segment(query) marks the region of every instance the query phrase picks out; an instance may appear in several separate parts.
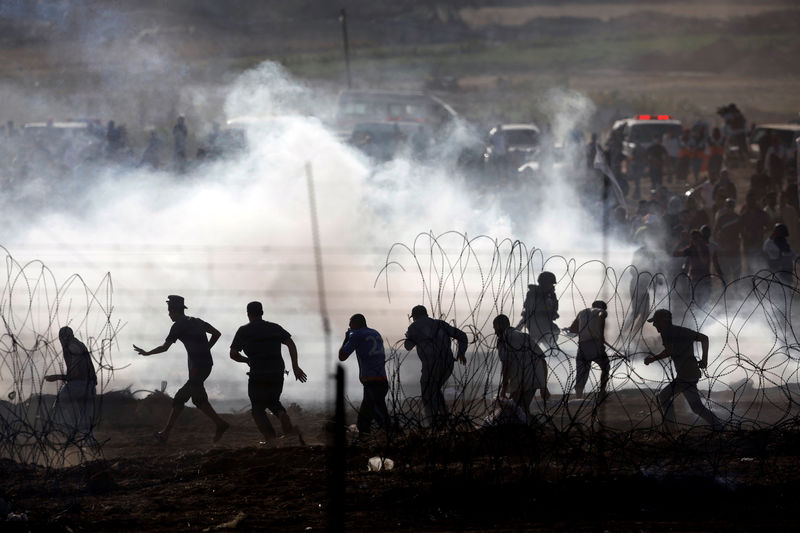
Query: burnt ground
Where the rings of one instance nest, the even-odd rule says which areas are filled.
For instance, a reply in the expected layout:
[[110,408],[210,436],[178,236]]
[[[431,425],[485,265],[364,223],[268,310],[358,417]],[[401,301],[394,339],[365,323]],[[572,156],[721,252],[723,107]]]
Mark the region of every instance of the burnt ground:
[[[499,531],[764,531],[789,530],[797,525],[796,502],[800,492],[800,433],[790,424],[767,430],[733,430],[715,434],[701,428],[670,437],[652,432],[593,432],[582,426],[561,431],[552,426],[469,429],[465,426],[437,434],[408,431],[392,440],[351,441],[347,449],[344,503],[346,530]],[[292,409],[292,415],[305,432],[308,446],[301,446],[295,438],[280,439],[273,447],[262,447],[248,413],[225,416],[234,425],[218,445],[211,444],[212,427],[195,409],[187,409],[167,445],[157,445],[151,435],[169,404],[165,399],[148,398],[110,409],[96,433],[103,444],[103,454],[79,465],[51,468],[0,461],[0,493],[16,516],[24,512],[26,522],[4,522],[2,531],[208,531],[222,529],[308,531],[328,528],[330,507],[329,460],[324,415]],[[378,453],[396,461],[392,471],[369,472],[368,459]]]

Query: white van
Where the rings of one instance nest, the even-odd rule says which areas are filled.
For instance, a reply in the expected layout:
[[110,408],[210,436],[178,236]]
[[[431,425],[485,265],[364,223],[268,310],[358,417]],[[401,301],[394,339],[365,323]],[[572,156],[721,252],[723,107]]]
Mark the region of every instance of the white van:
[[437,97],[422,92],[400,92],[348,90],[339,93],[336,112],[334,119],[334,125],[337,130],[349,136],[356,125],[366,123],[389,122],[410,122],[423,123],[435,130],[448,123],[457,117],[457,113],[447,104]]

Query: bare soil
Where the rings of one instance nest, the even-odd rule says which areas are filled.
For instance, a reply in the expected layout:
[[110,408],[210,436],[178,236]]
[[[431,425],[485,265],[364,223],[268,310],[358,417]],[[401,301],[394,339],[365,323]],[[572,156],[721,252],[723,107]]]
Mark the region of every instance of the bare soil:
[[[463,426],[439,433],[407,431],[388,441],[381,435],[362,441],[348,439],[344,496],[345,530],[416,531],[726,531],[735,530],[758,531],[791,530],[798,522],[793,508],[800,491],[799,432],[792,430],[741,430],[713,433],[700,428],[670,438],[653,433],[557,431],[547,425],[530,428],[506,427],[471,429]],[[330,483],[331,448],[326,445],[326,416],[292,409],[293,419],[302,427],[309,445],[303,446],[294,438],[279,439],[272,446],[261,446],[249,414],[225,415],[233,426],[218,445],[212,444],[213,427],[198,411],[188,407],[167,445],[158,444],[151,435],[169,406],[167,397],[153,397],[110,408],[96,435],[103,443],[102,454],[80,465],[52,469],[0,460],[0,495],[18,517],[24,512],[25,522],[4,522],[2,531],[207,531],[231,529],[304,531],[330,529],[332,487]],[[377,454],[395,461],[392,471],[369,472],[367,460]],[[622,410],[613,409],[612,422],[626,417]]]

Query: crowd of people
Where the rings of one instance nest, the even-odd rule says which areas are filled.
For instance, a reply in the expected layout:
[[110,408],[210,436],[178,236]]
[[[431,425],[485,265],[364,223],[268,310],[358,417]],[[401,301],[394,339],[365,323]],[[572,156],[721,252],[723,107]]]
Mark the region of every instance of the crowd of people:
[[629,217],[623,209],[616,209],[612,218],[612,232],[622,242],[631,242],[641,247],[634,256],[633,264],[641,271],[662,272],[671,280],[683,271],[695,282],[709,283],[710,274],[718,276],[724,284],[765,269],[791,277],[795,255],[793,251],[800,245],[798,223],[798,201],[796,185],[790,184],[780,191],[768,184],[757,174],[752,177],[749,188],[742,197],[724,168],[717,177],[711,176],[687,195],[670,194],[666,188],[657,189],[650,200],[640,200],[635,211]]
[[[661,182],[661,170],[671,168],[667,155],[650,158],[650,166],[656,165],[660,170],[650,170],[650,199],[639,198],[633,211],[622,205],[613,209],[610,218],[610,232],[618,243],[631,243],[638,247],[632,262],[639,272],[660,272],[671,282],[684,273],[690,280],[688,299],[702,307],[708,299],[713,277],[719,278],[721,286],[756,273],[775,273],[777,278],[792,286],[795,269],[796,250],[800,250],[800,223],[796,169],[796,154],[784,150],[777,156],[777,150],[764,149],[743,191],[741,184],[737,187],[722,160],[712,163],[713,157],[703,157],[703,170],[693,187],[689,188],[685,174],[675,173],[676,179],[684,182],[684,187],[668,187]],[[663,148],[660,143],[654,142],[651,147]]]
[[[669,128],[661,135],[656,134],[646,142],[635,142],[630,154],[624,153],[624,129],[613,130],[606,141],[604,151],[609,165],[616,175],[632,185],[634,200],[641,197],[641,181],[649,178],[652,189],[659,189],[664,183],[689,184],[699,184],[706,178],[717,179],[726,162],[731,166],[741,167],[747,165],[750,155],[746,139],[755,137],[756,124],[751,124],[750,133],[745,132],[745,119],[734,103],[719,109],[718,113],[725,121],[722,127],[711,127],[706,121],[698,120],[689,128],[677,129]],[[755,171],[760,180],[767,182],[776,190],[781,190],[789,183],[796,183],[796,145],[786,146],[778,133],[760,136],[757,140],[759,148]],[[596,143],[594,138],[588,149],[594,152]]]
[[[537,390],[541,398],[540,411],[547,410],[549,397],[547,357],[561,351],[558,340],[560,333],[577,339],[573,396],[582,401],[587,397],[585,390],[593,362],[602,371],[592,400],[599,409],[605,402],[611,370],[606,347],[613,348],[605,339],[607,304],[600,299],[578,313],[569,327],[559,330],[554,321],[559,318],[554,274],[544,270],[529,287],[518,326],[514,327],[505,313],[494,317],[495,347],[501,370],[492,407],[483,424],[533,424],[537,415],[533,407]],[[249,367],[247,388],[253,421],[263,437],[262,445],[271,445],[279,436],[267,416],[267,409],[279,420],[283,436],[296,436],[302,446],[306,442],[280,401],[286,372],[281,347],[288,349],[293,375],[302,384],[308,377],[299,365],[298,349],[290,333],[277,324],[263,320],[263,305],[256,301],[246,305],[247,323],[237,330],[230,345],[229,358]],[[453,373],[456,362],[467,365],[468,334],[446,321],[430,317],[424,305],[413,307],[403,346],[407,350],[415,350],[421,362],[420,397],[424,413],[420,413],[419,426],[442,432],[451,428],[454,419],[443,392]],[[154,433],[155,441],[165,445],[186,403],[190,400],[215,426],[213,442],[219,442],[231,425],[211,407],[205,385],[214,365],[211,350],[223,334],[203,319],[185,315],[186,306],[183,297],[171,294],[167,300],[168,317],[174,322],[163,344],[149,351],[134,345],[135,352],[145,357],[163,353],[180,340],[187,351],[188,379],[172,398],[172,408],[163,429]],[[352,314],[338,356],[343,363],[355,352],[363,394],[357,416],[358,439],[368,438],[377,427],[390,439],[400,429],[393,413],[387,407],[386,399],[390,391],[383,336],[369,326],[363,313]],[[702,404],[697,387],[701,369],[707,365],[709,341],[705,335],[673,324],[670,310],[660,309],[648,320],[662,336],[664,351],[647,356],[645,364],[670,357],[676,367],[676,377],[658,396],[666,429],[676,429],[672,404],[677,394],[685,394],[693,410],[716,429],[723,428],[723,422]],[[96,375],[89,350],[67,326],[59,331],[67,373],[44,376],[46,381],[65,381],[56,402],[60,427],[73,441],[98,447],[94,436]],[[702,359],[697,362],[692,349],[695,342],[702,344]]]
[[126,168],[141,168],[182,173],[205,161],[235,152],[243,147],[243,136],[232,130],[223,130],[217,122],[210,123],[207,135],[196,134],[191,136],[196,148],[193,159],[189,151],[190,130],[185,117],[178,115],[170,132],[151,129],[144,133],[146,139],[139,143],[133,139],[127,127],[112,120],[104,124],[98,119],[70,119],[60,122],[51,119],[41,123],[30,123],[21,127],[10,121],[0,128],[0,180],[6,186],[17,186],[32,178],[44,178],[55,184],[62,183],[65,178],[78,175],[93,166],[111,165]]

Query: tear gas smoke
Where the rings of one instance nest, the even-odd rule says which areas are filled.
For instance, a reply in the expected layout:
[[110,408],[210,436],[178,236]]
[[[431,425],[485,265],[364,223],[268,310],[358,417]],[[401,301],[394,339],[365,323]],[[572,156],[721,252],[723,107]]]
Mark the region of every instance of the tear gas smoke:
[[[128,167],[95,165],[79,179],[79,194],[53,195],[35,204],[17,202],[4,205],[4,221],[16,221],[4,244],[20,261],[35,257],[49,266],[60,280],[78,271],[91,287],[110,272],[113,280],[113,318],[121,322],[116,341],[114,386],[155,389],[164,378],[171,394],[185,379],[186,354],[180,345],[159,356],[142,358],[134,354],[131,343],[150,348],[161,344],[171,326],[164,301],[167,294],[184,295],[190,316],[200,316],[224,333],[214,351],[215,367],[207,386],[211,398],[245,399],[245,368],[227,358],[228,346],[237,327],[246,322],[245,305],[253,299],[264,302],[265,319],[282,324],[294,337],[310,382],[304,386],[287,378],[285,394],[289,401],[323,400],[325,357],[321,323],[318,306],[304,165],[310,163],[314,173],[325,276],[335,352],[350,315],[360,311],[384,336],[387,346],[397,344],[407,327],[406,315],[414,304],[440,301],[425,290],[440,283],[440,274],[427,260],[458,257],[471,236],[487,235],[492,244],[469,251],[474,257],[444,278],[453,305],[439,308],[449,319],[477,325],[485,336],[490,335],[492,314],[500,311],[517,318],[527,286],[543,268],[570,282],[558,289],[563,299],[560,326],[565,327],[582,305],[628,284],[627,278],[612,278],[630,263],[631,245],[614,245],[609,265],[588,262],[600,258],[601,231],[596,196],[577,194],[574,169],[584,164],[583,146],[570,141],[570,133],[583,124],[594,107],[586,97],[571,91],[548,93],[543,105],[551,111],[552,134],[564,143],[565,162],[542,172],[534,184],[505,189],[456,170],[457,141],[438,143],[442,156],[423,161],[408,156],[377,164],[337,138],[315,115],[323,115],[320,102],[331,101],[293,79],[275,63],[264,63],[227,86],[224,108],[227,117],[247,116],[255,119],[245,128],[248,150],[234,157],[209,161],[179,174]],[[455,229],[453,249],[428,248],[425,270],[383,269],[393,243],[412,243],[418,235],[438,236]],[[497,245],[509,237],[525,243],[531,250],[510,280],[487,276],[483,268]],[[731,326],[724,315],[698,322],[713,334],[712,347],[726,346],[724,336]],[[495,283],[504,296],[475,316],[473,299]],[[643,380],[663,381],[661,370],[636,368]],[[621,318],[611,328],[608,339],[620,334]],[[469,137],[456,125],[449,139]],[[202,93],[192,88],[190,98],[203,100]],[[662,305],[655,287],[652,307]],[[414,382],[413,362],[405,375]],[[352,394],[357,372],[350,369]],[[553,373],[563,384],[567,377]]]

